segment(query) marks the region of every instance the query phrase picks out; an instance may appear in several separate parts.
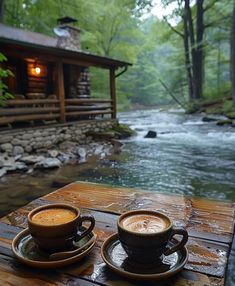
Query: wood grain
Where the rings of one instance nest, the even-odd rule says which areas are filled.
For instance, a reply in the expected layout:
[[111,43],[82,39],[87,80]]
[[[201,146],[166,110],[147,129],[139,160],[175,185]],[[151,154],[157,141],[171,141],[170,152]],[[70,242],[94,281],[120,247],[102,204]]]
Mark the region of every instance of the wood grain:
[[[234,220],[234,205],[229,202],[209,201],[181,196],[174,196],[137,190],[90,183],[76,182],[36,200],[0,219],[0,285],[80,285],[135,286],[146,285],[199,286],[203,285],[212,286],[220,286],[224,285],[225,270],[232,240]],[[174,224],[186,226],[190,235],[187,245],[189,253],[189,259],[183,271],[179,274],[168,280],[146,283],[125,279],[111,271],[102,260],[100,253],[101,246],[107,237],[117,231],[116,223],[119,214],[128,210],[142,208],[160,210],[174,219]],[[11,243],[16,234],[27,226],[27,215],[30,210],[38,206],[56,202],[67,203],[81,208],[83,214],[89,213],[95,217],[96,223],[95,232],[98,236],[96,246],[88,256],[79,262],[63,268],[47,271],[35,269],[22,265],[13,255],[11,249]]]

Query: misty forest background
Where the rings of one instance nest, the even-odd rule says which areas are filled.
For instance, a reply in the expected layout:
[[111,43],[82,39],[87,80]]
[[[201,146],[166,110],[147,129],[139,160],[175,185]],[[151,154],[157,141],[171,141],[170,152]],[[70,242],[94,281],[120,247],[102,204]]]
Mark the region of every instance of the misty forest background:
[[[0,21],[9,25],[54,36],[53,28],[57,25],[56,18],[68,16],[78,19],[77,25],[81,30],[81,39],[83,51],[126,61],[134,64],[124,74],[117,78],[118,110],[124,110],[142,105],[150,107],[168,104],[178,103],[190,111],[196,111],[204,104],[210,102],[221,102],[219,112],[226,113],[233,111],[232,94],[235,102],[234,75],[235,57],[233,53],[235,26],[234,0],[166,0],[158,1],[167,7],[173,3],[175,7],[171,13],[160,20],[150,12],[156,1],[145,0],[47,0],[0,0]],[[103,97],[108,94],[108,73],[99,69],[91,69],[92,96]]]

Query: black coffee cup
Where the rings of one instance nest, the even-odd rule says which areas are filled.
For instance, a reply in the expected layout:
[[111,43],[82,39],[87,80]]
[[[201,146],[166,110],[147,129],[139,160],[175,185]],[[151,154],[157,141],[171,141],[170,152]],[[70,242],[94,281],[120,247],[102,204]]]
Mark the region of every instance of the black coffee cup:
[[[161,260],[163,255],[167,256],[181,249],[186,243],[188,239],[188,232],[182,227],[177,228],[173,226],[171,219],[167,216],[159,212],[150,210],[135,210],[124,213],[120,216],[117,223],[119,239],[128,256],[128,261],[143,264],[150,264]],[[172,239],[175,234],[183,236],[180,242]]]

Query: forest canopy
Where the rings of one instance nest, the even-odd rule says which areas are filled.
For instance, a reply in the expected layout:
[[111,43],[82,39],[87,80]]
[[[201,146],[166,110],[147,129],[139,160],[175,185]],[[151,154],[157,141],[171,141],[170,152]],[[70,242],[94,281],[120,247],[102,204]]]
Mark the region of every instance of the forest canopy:
[[[78,19],[77,25],[82,31],[81,40],[83,49],[95,54],[114,58],[133,63],[132,67],[125,73],[117,79],[117,94],[120,111],[136,105],[155,106],[166,104],[170,104],[176,101],[183,106],[202,100],[224,99],[224,108],[231,112],[233,100],[229,100],[235,92],[233,81],[234,75],[232,61],[233,57],[234,19],[234,0],[198,0],[194,1],[186,0],[105,0],[45,0],[0,0],[0,21],[9,25],[54,36],[53,29],[57,24],[56,19],[64,16],[68,16]],[[151,13],[152,9],[156,3],[166,9],[171,5],[174,9],[169,10],[168,14],[160,19]],[[99,95],[107,92],[107,87],[103,82],[104,74],[100,73],[98,79],[92,81]]]

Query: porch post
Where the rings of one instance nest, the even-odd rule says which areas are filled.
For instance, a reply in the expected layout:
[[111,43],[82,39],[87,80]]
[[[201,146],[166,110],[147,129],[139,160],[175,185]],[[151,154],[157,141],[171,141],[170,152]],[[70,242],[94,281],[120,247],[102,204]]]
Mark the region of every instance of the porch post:
[[65,112],[65,94],[64,81],[63,64],[61,60],[58,60],[57,65],[58,82],[57,87],[57,93],[59,98],[60,104],[60,120],[62,123],[66,121]]
[[116,102],[116,96],[115,79],[115,70],[116,69],[112,68],[110,70],[110,92],[112,103],[112,118],[116,119],[116,109],[117,111]]

